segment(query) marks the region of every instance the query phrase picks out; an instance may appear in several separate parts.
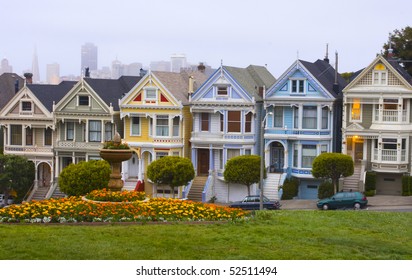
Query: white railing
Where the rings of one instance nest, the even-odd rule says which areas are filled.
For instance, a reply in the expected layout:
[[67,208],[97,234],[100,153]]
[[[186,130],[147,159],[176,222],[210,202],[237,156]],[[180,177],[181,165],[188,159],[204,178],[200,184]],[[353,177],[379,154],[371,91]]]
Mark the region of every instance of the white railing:
[[[382,149],[381,152],[381,161],[384,162],[397,162],[398,160],[398,155],[397,150],[389,149]],[[375,148],[374,150],[373,159],[374,161],[378,161],[379,159],[379,150]],[[401,150],[401,155],[400,160],[401,162],[405,162],[406,160],[406,150]]]
[[383,110],[375,109],[375,121],[379,121],[380,113],[382,116],[382,122],[406,122],[407,120],[407,112],[406,110],[402,110],[402,119],[403,120],[399,121],[399,111],[397,110]]
[[50,147],[46,147],[28,146],[5,146],[4,149],[5,151],[10,152],[15,152],[34,153],[52,153],[52,148]]
[[101,149],[103,146],[103,144],[99,142],[82,142],[64,141],[58,141],[56,147],[57,148],[66,148],[85,149],[93,149],[93,150],[97,149]]

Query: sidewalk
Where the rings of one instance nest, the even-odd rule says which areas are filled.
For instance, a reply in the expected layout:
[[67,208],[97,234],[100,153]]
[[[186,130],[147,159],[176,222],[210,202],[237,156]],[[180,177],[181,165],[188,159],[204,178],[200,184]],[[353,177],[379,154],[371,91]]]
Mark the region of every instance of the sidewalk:
[[[392,209],[403,208],[412,209],[412,196],[400,196],[380,195],[376,195],[372,197],[368,197],[368,209],[372,210],[387,209]],[[291,200],[281,200],[281,209],[287,210],[294,209],[317,209],[316,204],[317,200],[312,200],[295,199]]]

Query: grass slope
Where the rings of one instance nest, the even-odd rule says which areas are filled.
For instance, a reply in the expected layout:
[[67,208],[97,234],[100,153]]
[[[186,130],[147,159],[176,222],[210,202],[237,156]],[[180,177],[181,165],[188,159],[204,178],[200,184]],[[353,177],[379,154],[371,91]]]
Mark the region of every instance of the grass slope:
[[81,225],[26,225],[0,224],[0,259],[7,260],[19,259],[24,260],[62,260],[66,259],[75,260],[117,260],[140,259],[151,260],[155,259],[172,260],[181,259],[185,260],[258,259],[311,260],[375,259],[394,260],[399,259],[412,260],[412,213],[353,211],[263,211],[251,220],[239,223],[193,224],[158,224],[108,225],[91,226]]

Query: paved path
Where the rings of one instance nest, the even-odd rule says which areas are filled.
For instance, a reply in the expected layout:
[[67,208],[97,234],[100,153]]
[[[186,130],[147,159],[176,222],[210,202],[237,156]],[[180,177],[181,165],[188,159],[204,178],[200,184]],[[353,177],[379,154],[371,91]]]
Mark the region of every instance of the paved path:
[[[412,196],[399,196],[381,195],[377,195],[372,197],[368,197],[368,209],[372,210],[387,209],[412,209]],[[317,200],[307,200],[295,199],[293,200],[282,200],[281,203],[282,206],[281,209],[317,209],[316,204]]]

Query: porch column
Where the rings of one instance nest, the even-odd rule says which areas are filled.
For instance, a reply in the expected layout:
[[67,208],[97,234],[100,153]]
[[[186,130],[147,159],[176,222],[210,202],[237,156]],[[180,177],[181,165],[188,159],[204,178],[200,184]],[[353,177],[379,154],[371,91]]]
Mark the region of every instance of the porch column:
[[89,141],[89,122],[87,119],[85,122],[86,129],[85,130],[85,135],[86,133],[85,138],[85,142],[88,143]]
[[297,115],[299,115],[298,120],[298,130],[301,130],[302,129],[303,115],[303,105],[301,104],[299,104],[298,110],[299,114]]
[[402,123],[403,121],[403,100],[401,96],[398,101],[398,123]]
[[104,143],[105,135],[105,125],[104,120],[101,120],[101,143]]
[[213,150],[213,146],[211,143],[209,146],[209,174],[210,172],[210,171],[214,169],[214,163]]

